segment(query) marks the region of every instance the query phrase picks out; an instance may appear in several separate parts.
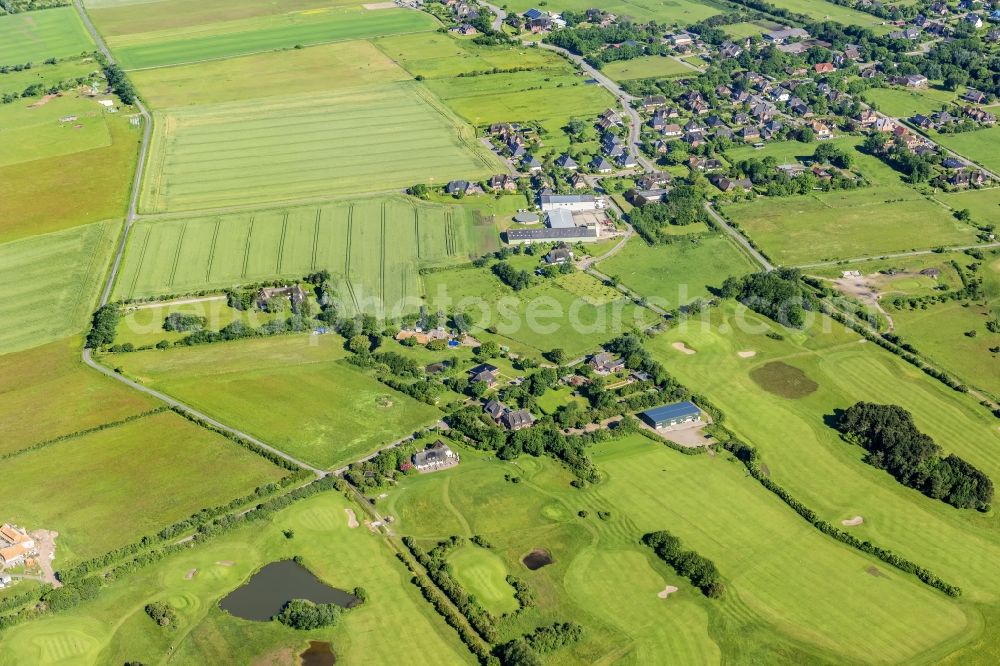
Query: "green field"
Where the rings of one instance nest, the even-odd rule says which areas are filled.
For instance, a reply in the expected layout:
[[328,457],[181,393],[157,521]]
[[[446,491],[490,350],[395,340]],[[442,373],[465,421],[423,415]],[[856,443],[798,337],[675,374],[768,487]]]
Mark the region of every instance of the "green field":
[[195,27],[187,26],[109,37],[108,43],[125,69],[141,69],[205,61],[289,48],[399,34],[431,31],[439,24],[427,13],[401,9],[371,11],[360,8],[333,8],[327,7],[287,13],[277,22],[273,16],[259,16],[199,24]]
[[105,268],[113,250],[120,227],[119,223],[107,222],[33,237],[0,245],[0,316],[6,324],[0,331],[0,354],[36,346],[80,331],[85,328],[104,277]]
[[948,148],[994,172],[1000,171],[1000,155],[995,147],[1000,139],[1000,125],[969,132],[950,134],[940,134],[934,133],[931,138]]
[[4,188],[3,213],[0,217],[0,243],[94,222],[124,217],[142,129],[131,125],[123,113],[106,117],[107,128],[110,133],[111,145],[0,167],[0,180]]
[[280,277],[298,278],[317,270],[328,270],[335,275],[335,285],[342,301],[351,309],[373,312],[411,312],[418,307],[413,300],[421,295],[420,266],[464,262],[487,251],[497,238],[490,218],[479,215],[471,197],[463,207],[430,204],[397,197],[367,199],[310,207],[183,219],[143,220],[135,226],[114,290],[115,297],[132,298],[216,288]]
[[[0,355],[0,429],[4,434],[0,447],[0,456],[58,437],[126,418],[149,410],[158,405],[153,400],[85,367],[79,357],[81,342],[74,338],[54,342],[25,351]],[[24,418],[27,413],[33,418]]]
[[159,351],[148,351],[115,356],[113,362],[140,381],[165,392],[226,423],[238,424],[241,429],[292,455],[321,467],[334,467],[348,463],[441,418],[441,411],[391,390],[346,362],[342,339],[332,334],[323,336],[295,335]]
[[[852,167],[865,176],[871,185],[854,190],[844,190],[778,198],[758,197],[754,201],[726,206],[725,211],[768,255],[775,263],[788,265],[930,248],[943,245],[974,244],[976,231],[969,225],[958,222],[945,208],[925,198],[900,180],[899,174],[873,156],[854,151]],[[768,146],[760,151],[744,148],[727,152],[731,161],[753,155],[760,158],[773,154],[779,162],[813,154],[814,146],[790,142]],[[857,140],[844,138],[844,146]]]
[[144,180],[142,206],[147,212],[175,211],[401,189],[418,182],[442,183],[454,178],[479,179],[502,169],[498,161],[474,137],[472,130],[454,117],[417,82],[400,82],[313,95],[179,108],[157,114],[148,175]]
[[676,243],[651,246],[636,235],[620,252],[598,265],[600,272],[618,277],[624,285],[666,309],[670,309],[687,304],[696,299],[710,297],[709,287],[720,287],[727,277],[744,275],[754,271],[755,265],[722,234],[708,234],[691,241],[681,241]]
[[[405,663],[420,666],[467,664],[472,658],[453,631],[435,614],[381,539],[364,528],[349,530],[344,509],[350,506],[341,495],[330,491],[298,503],[267,520],[252,523],[191,550],[185,550],[108,585],[97,600],[68,611],[6,630],[0,645],[0,664],[11,666],[29,663],[44,666],[67,664],[91,665],[139,661],[152,664],[165,659],[177,664],[294,664],[310,640],[331,640],[339,663],[398,663],[401,643],[420,647],[407,652]],[[277,624],[241,620],[219,610],[216,603],[266,563],[301,555],[306,566],[328,583],[346,590],[360,585],[368,591],[368,603],[343,615],[338,627],[304,632]],[[179,616],[179,627],[163,629],[151,622],[142,608],[153,600],[169,602]],[[296,538],[289,540],[281,533],[286,529],[294,530]]]
[[[0,134],[0,168],[19,163],[66,155],[103,147],[111,145],[111,135],[106,119],[106,113],[96,100],[78,97],[72,92],[50,100],[25,100],[0,106],[0,125],[5,129]],[[72,116],[73,120],[62,121]]]
[[94,58],[89,57],[63,59],[53,64],[35,62],[30,69],[25,69],[21,71],[10,71],[4,74],[0,74],[0,94],[15,93],[19,95],[28,87],[35,84],[42,84],[46,89],[67,80],[74,80],[79,77],[86,77],[97,72],[99,68]]
[[[722,5],[715,5],[709,0],[700,1],[694,0],[613,0],[609,3],[600,5],[602,10],[614,14],[620,19],[627,19],[638,22],[654,20],[664,24],[678,24],[685,25],[695,23],[727,11]],[[559,0],[550,3],[546,10],[557,12],[565,10],[584,11],[594,5],[586,0]],[[509,9],[521,13],[537,5],[528,0],[516,0],[508,5]]]
[[658,56],[644,56],[637,58],[612,62],[603,66],[601,72],[617,81],[648,78],[668,78],[694,75],[698,72],[670,57]]
[[479,602],[484,608],[498,617],[506,613],[511,613],[517,610],[518,604],[514,596],[514,589],[505,581],[508,571],[502,559],[487,549],[471,545],[467,545],[448,554],[448,563],[452,568],[454,575],[461,585],[477,598]]
[[[650,349],[683,382],[697,389],[725,412],[727,426],[758,449],[770,476],[817,513],[819,517],[840,527],[840,521],[862,515],[865,524],[851,528],[856,534],[911,559],[963,589],[963,598],[978,604],[989,604],[993,615],[1000,600],[1000,573],[993,564],[1000,555],[1000,524],[995,513],[960,511],[898,483],[889,474],[863,462],[864,450],[844,442],[826,422],[835,409],[845,409],[859,400],[898,404],[912,412],[918,428],[935,439],[947,453],[959,454],[993,479],[1000,478],[1000,437],[995,418],[970,398],[953,391],[912,366],[825,319],[818,319],[803,332],[782,330],[785,340],[775,340],[763,334],[778,327],[754,314],[728,306],[714,315],[710,326],[692,325],[686,329],[669,331],[656,338]],[[777,360],[801,372],[816,385],[816,392],[794,399],[779,396],[752,379],[751,370]],[[682,340],[698,352],[690,356],[671,347],[675,340]],[[738,351],[755,351],[754,358],[740,358]]]
[[822,0],[774,0],[773,5],[780,8],[805,15],[816,21],[835,21],[847,26],[854,25],[867,27],[877,34],[886,34],[893,29],[887,22],[873,15]]
[[316,46],[305,49],[284,50],[196,64],[137,71],[131,74],[131,78],[152,106],[159,109],[204,104],[213,104],[269,97],[287,97],[331,91],[333,81],[337,90],[412,79],[409,74],[367,41],[359,41]]
[[655,322],[656,315],[622,297],[612,300],[605,296],[595,301],[594,295],[605,294],[599,281],[588,275],[572,275],[538,281],[531,287],[515,292],[501,282],[487,269],[466,269],[434,272],[425,276],[426,300],[430,308],[448,312],[454,310],[468,314],[476,336],[481,338],[486,329],[496,329],[495,335],[500,344],[525,347],[536,353],[560,346],[570,358],[584,354],[625,331],[645,328]]
[[753,22],[743,22],[722,26],[723,31],[729,36],[733,38],[744,38],[762,35],[765,32],[773,30],[780,29],[780,25],[772,22],[764,21],[757,21]]
[[59,531],[57,550],[59,567],[78,558],[89,558],[134,541],[200,509],[225,503],[283,475],[283,470],[230,441],[199,427],[169,411],[77,438],[67,440],[3,461],[5,477],[19,491],[4,501],[0,521]]
[[957,92],[934,88],[915,90],[899,88],[874,88],[864,92],[865,100],[876,105],[878,110],[890,116],[905,119],[917,114],[929,116],[956,99]]
[[93,50],[95,46],[73,7],[59,7],[42,11],[4,15],[0,17],[0,65],[12,65],[30,62],[37,62],[53,57],[60,58],[74,55]]
[[[175,313],[204,317],[206,321],[205,329],[216,331],[233,322],[240,321],[252,327],[259,327],[274,316],[256,309],[241,311],[228,306],[225,296],[219,295],[210,300],[200,300],[195,302],[165,303],[154,302],[137,306],[123,314],[118,325],[115,340],[116,344],[131,343],[136,346],[154,345],[163,340],[173,343],[189,333],[164,330],[163,325],[167,316]],[[286,318],[290,313],[290,308],[281,314]]]
[[991,189],[971,190],[936,195],[937,199],[956,210],[968,209],[972,216],[972,220],[976,223],[985,225],[989,224],[1000,225],[1000,187]]

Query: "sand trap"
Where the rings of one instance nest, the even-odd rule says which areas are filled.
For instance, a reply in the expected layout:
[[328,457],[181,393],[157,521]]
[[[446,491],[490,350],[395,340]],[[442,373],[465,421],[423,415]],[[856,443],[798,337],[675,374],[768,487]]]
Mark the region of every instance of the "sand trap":
[[349,508],[346,508],[345,511],[347,515],[347,523],[349,528],[355,528],[359,527],[359,523],[353,510]]
[[195,567],[194,569],[189,570],[185,575],[185,580],[190,580],[194,578],[198,571]]
[[663,591],[657,593],[657,596],[662,599],[668,598],[672,593],[677,592],[679,588],[671,585],[666,585]]
[[684,342],[679,341],[673,343],[672,346],[675,349],[685,354],[691,355],[696,353],[695,350],[687,346]]
[[748,350],[744,351],[738,351],[737,354],[740,358],[751,358],[756,356],[757,352],[752,350]]
[[856,526],[860,525],[864,522],[863,517],[859,516],[855,516],[855,517],[841,521],[842,525],[847,526]]
[[225,560],[221,561],[217,561],[216,564],[223,566],[229,567],[234,566],[235,562],[230,560]]

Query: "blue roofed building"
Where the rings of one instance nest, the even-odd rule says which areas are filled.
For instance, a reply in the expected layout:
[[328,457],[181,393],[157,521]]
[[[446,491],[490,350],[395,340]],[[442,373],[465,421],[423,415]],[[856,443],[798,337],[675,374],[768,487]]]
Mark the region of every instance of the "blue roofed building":
[[655,429],[662,429],[682,424],[701,421],[701,410],[690,400],[649,409],[639,414],[641,419]]

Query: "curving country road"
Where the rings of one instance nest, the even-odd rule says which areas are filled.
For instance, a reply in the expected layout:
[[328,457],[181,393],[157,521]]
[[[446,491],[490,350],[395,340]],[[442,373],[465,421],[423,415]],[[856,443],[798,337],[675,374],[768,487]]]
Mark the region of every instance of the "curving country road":
[[766,271],[773,271],[775,267],[761,252],[754,247],[745,236],[727,222],[714,208],[710,202],[705,202],[704,206],[706,211],[712,218],[717,223]]

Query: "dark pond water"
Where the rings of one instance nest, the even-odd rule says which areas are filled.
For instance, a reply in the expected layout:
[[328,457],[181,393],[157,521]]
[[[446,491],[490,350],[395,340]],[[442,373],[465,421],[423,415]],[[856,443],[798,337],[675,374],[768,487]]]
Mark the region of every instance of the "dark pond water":
[[300,654],[300,666],[333,666],[336,662],[335,654],[332,649],[331,643],[323,641],[310,641],[309,648]]
[[221,609],[241,618],[258,621],[267,621],[277,614],[287,602],[293,599],[304,599],[317,603],[333,603],[345,608],[351,607],[357,603],[357,598],[345,591],[329,586],[320,580],[310,571],[301,565],[291,560],[285,560],[268,564],[252,576],[248,582],[222,599],[219,605]]
[[550,553],[544,549],[534,549],[522,559],[523,564],[530,570],[537,570],[552,563],[553,559]]

